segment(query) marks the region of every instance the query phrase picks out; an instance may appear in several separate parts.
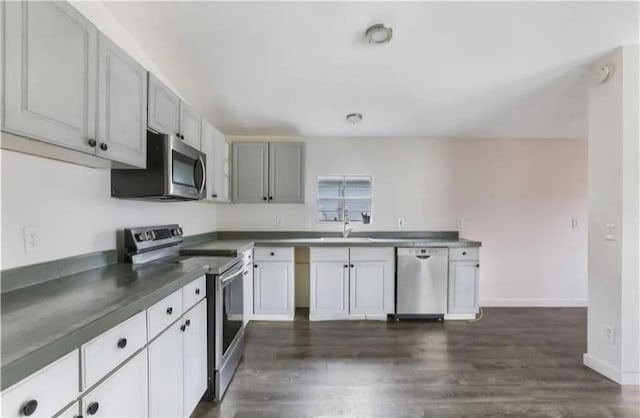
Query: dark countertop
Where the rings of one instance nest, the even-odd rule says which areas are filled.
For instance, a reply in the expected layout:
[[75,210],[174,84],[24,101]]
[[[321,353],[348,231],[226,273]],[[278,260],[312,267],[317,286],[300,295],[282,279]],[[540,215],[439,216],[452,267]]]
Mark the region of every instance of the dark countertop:
[[173,263],[161,262],[140,266],[128,264],[112,264],[1,294],[2,355],[1,359],[2,389],[4,389],[132,316],[144,310],[171,293],[206,273],[228,263],[231,259],[215,257],[207,260],[191,259],[184,263]]
[[227,255],[232,256],[252,247],[354,247],[358,246],[373,247],[446,247],[450,248],[459,247],[480,247],[482,242],[450,237],[424,238],[408,236],[393,237],[386,234],[382,236],[369,239],[362,236],[356,236],[343,240],[339,237],[334,236],[326,237],[301,237],[297,235],[290,237],[269,238],[263,235],[254,239],[247,238],[243,239],[219,239],[206,241],[186,246],[181,249],[181,254],[206,256],[207,255]]

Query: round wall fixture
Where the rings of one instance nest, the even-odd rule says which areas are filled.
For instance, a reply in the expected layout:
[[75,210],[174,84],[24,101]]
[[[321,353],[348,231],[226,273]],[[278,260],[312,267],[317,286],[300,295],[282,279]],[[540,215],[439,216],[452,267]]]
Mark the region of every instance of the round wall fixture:
[[606,82],[610,78],[613,73],[614,68],[612,64],[603,64],[596,68],[593,75],[593,81],[598,84]]
[[363,118],[363,115],[360,113],[351,113],[346,116],[346,120],[350,123],[352,124],[356,124],[361,122]]
[[390,42],[393,34],[393,31],[391,27],[383,24],[376,24],[371,26],[366,30],[365,35],[367,39],[369,44],[382,44]]

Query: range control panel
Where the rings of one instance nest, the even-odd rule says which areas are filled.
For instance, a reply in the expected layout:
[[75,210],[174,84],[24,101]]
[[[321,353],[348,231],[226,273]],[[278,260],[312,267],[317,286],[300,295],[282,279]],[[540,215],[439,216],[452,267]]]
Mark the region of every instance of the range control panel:
[[124,243],[127,253],[137,253],[179,244],[183,241],[183,230],[178,224],[146,227],[126,228],[124,233],[125,237]]

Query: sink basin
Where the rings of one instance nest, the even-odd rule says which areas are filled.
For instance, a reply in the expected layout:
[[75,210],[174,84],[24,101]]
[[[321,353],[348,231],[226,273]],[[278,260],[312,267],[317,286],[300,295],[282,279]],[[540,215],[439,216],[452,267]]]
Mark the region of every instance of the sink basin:
[[283,242],[300,243],[355,243],[362,243],[373,242],[372,238],[364,237],[350,237],[346,238],[338,237],[321,237],[319,238],[308,238],[292,239],[288,239],[282,240]]

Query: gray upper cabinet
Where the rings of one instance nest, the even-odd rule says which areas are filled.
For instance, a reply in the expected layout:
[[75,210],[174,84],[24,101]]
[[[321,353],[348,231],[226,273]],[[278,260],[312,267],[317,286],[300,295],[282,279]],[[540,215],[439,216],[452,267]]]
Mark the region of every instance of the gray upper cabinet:
[[235,143],[233,146],[233,177],[232,200],[236,203],[258,203],[267,201],[268,197],[268,143]]
[[95,153],[97,46],[97,28],[66,2],[25,2],[4,2],[4,115],[3,130],[64,147],[89,153]]
[[281,203],[304,203],[304,171],[305,151],[304,143],[289,142],[281,143],[233,143],[233,172],[232,181],[233,185],[232,200],[237,203],[258,203],[262,202]]
[[201,149],[202,123],[202,119],[199,113],[195,109],[184,102],[180,101],[180,129],[179,131],[183,140],[190,145],[197,149]]
[[98,48],[98,150],[98,155],[117,161],[141,168],[146,167],[147,89],[147,71],[110,40],[104,36],[100,34]]
[[153,74],[149,73],[148,82],[148,127],[156,132],[171,135],[176,135],[180,133],[180,100],[178,96],[155,77]]
[[283,142],[285,143],[269,143],[269,200],[276,203],[304,203],[304,154],[305,148],[303,143]]

